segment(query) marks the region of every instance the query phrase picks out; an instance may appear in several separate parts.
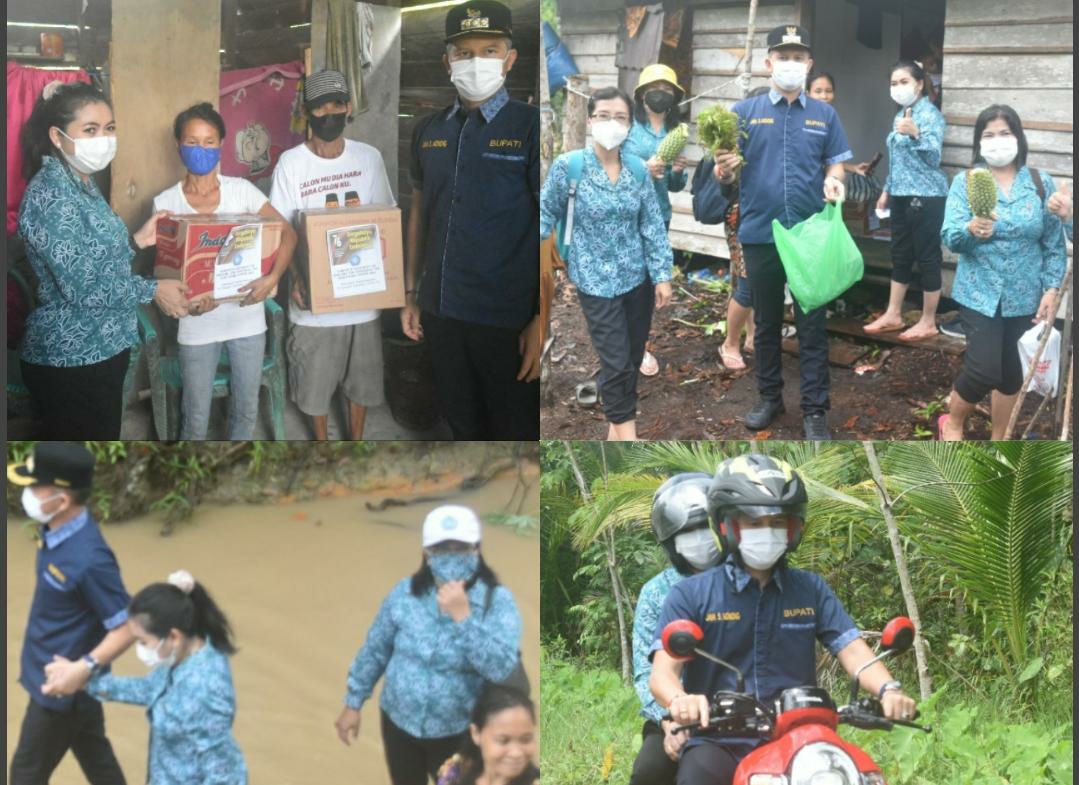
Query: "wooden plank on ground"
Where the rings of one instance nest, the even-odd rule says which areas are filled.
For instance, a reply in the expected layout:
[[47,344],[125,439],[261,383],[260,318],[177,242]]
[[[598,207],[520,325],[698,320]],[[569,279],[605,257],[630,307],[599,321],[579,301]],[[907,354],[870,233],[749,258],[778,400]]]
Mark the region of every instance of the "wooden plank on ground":
[[[850,368],[863,357],[869,353],[869,347],[857,344],[849,341],[838,339],[832,339],[828,341],[829,353],[829,364],[838,367]],[[799,354],[799,344],[797,338],[785,338],[780,345],[785,353],[796,356]]]
[[966,345],[963,340],[942,334],[933,338],[913,343],[903,341],[898,338],[900,331],[870,334],[865,333],[862,322],[849,318],[831,317],[827,323],[827,330],[831,333],[848,336],[877,343],[902,346],[913,346],[934,351],[940,351],[954,355],[962,355]]

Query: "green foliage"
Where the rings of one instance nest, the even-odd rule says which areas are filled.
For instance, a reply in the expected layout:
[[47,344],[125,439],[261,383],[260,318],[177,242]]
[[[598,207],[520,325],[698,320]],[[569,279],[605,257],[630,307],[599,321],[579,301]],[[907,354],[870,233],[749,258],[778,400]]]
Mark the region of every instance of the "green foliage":
[[487,523],[495,525],[504,526],[511,529],[519,535],[527,535],[531,534],[537,530],[539,526],[539,520],[533,516],[520,514],[500,513],[492,513],[483,516],[483,520]]
[[739,152],[739,139],[748,137],[737,114],[717,102],[700,113],[698,117],[698,138],[701,145],[714,155],[720,150],[731,152]]

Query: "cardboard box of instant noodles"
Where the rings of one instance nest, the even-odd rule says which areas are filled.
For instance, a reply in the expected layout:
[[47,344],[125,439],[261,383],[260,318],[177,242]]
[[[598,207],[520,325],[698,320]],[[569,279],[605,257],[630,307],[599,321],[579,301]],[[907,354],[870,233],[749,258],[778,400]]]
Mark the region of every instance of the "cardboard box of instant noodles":
[[158,220],[154,274],[159,279],[179,278],[189,285],[188,299],[212,292],[214,299],[223,301],[244,299],[245,294],[237,291],[272,270],[280,246],[283,223],[254,214],[177,214]]
[[313,209],[300,211],[299,226],[301,252],[297,254],[297,266],[305,284],[308,305],[313,314],[396,308],[404,306],[403,246],[400,208],[381,205],[368,205],[358,207]]

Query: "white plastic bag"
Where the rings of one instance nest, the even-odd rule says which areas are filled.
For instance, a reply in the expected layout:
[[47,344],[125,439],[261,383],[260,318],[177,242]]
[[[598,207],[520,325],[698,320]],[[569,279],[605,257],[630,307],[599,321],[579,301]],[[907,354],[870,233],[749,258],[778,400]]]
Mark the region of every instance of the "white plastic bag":
[[[1056,397],[1059,375],[1059,361],[1061,337],[1059,330],[1053,328],[1036,369],[1027,388],[1028,392],[1038,392],[1044,396]],[[1029,371],[1034,356],[1046,325],[1037,324],[1023,334],[1018,343],[1018,347],[1024,378]]]

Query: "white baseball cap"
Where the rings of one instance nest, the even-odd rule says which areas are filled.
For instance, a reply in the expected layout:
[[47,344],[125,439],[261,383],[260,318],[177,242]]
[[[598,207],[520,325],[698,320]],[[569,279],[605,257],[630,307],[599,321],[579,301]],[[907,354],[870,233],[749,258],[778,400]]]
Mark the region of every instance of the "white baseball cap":
[[456,505],[445,505],[436,508],[429,513],[424,521],[422,535],[424,549],[445,541],[456,541],[472,544],[480,543],[481,529],[480,521],[474,511],[467,507]]

